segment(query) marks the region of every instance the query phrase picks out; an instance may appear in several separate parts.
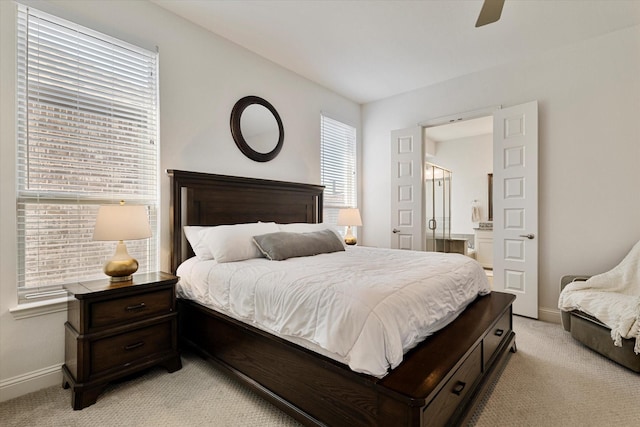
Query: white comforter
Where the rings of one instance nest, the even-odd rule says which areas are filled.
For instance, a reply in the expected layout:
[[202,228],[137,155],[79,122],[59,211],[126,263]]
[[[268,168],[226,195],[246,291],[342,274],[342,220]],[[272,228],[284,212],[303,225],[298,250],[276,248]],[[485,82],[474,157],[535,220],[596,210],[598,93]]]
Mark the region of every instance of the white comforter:
[[561,291],[558,306],[563,311],[579,310],[597,318],[611,329],[611,336],[616,346],[622,346],[622,338],[635,339],[634,353],[640,354],[640,240],[631,250],[621,263],[608,272],[594,276],[585,281],[576,281],[569,284]]
[[180,281],[178,289],[179,296],[193,300],[296,342],[305,340],[325,350],[331,356],[349,365],[352,370],[380,377],[401,363],[404,353],[429,335],[450,323],[472,301],[480,294],[487,294],[490,289],[485,273],[476,261],[462,255],[354,247],[341,252],[271,262],[263,258],[221,264],[211,261],[188,260],[178,270]]

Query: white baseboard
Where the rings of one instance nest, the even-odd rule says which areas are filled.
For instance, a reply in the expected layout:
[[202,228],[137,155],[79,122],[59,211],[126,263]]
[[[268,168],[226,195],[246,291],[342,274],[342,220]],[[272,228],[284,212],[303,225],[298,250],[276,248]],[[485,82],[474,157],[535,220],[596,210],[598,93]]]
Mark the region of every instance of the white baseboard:
[[551,308],[539,307],[538,313],[539,317],[539,320],[547,322],[561,324],[561,315],[560,310]]
[[0,403],[8,400],[55,385],[62,385],[62,375],[61,368],[62,364],[58,364],[7,379],[0,382]]

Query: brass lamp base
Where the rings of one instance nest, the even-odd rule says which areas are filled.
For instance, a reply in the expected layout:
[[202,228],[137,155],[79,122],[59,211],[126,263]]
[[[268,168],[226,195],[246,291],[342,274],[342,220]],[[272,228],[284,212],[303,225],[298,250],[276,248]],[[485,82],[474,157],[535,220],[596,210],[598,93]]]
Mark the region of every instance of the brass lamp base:
[[344,240],[346,245],[356,245],[357,241],[356,237],[354,236],[345,236]]
[[351,226],[348,226],[347,229],[344,239],[345,244],[350,245],[356,245],[357,241],[357,238],[353,235],[351,230]]
[[106,275],[111,276],[110,282],[120,282],[133,280],[132,279],[131,275],[137,271],[139,265],[137,261],[129,255],[125,245],[123,241],[119,241],[116,248],[115,255],[104,264],[103,270]]

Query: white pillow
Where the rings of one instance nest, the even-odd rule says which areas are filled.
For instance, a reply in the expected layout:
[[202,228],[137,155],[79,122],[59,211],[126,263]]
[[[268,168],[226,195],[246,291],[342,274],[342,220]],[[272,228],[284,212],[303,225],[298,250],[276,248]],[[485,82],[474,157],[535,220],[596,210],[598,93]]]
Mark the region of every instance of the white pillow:
[[278,224],[279,229],[284,232],[303,233],[315,232],[324,230],[328,229],[335,233],[344,246],[344,242],[343,238],[337,230],[332,225],[325,223],[290,223],[288,224]]
[[212,227],[200,226],[184,226],[183,228],[185,236],[194,252],[197,258],[201,260],[209,260],[214,259],[214,257],[203,238],[203,231]]
[[258,235],[271,233],[280,231],[277,225],[273,222],[269,223],[253,223],[217,226],[208,228],[202,232],[202,238],[215,259],[219,263],[230,262],[263,257],[262,253],[253,241],[253,236]]

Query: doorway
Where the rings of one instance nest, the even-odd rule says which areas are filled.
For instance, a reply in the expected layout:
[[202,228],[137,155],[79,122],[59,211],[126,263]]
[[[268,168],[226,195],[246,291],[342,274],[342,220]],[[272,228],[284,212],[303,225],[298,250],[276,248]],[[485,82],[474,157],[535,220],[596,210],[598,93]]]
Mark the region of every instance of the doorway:
[[[425,137],[425,129],[491,115],[493,123],[492,151],[493,159],[492,183],[493,207],[493,289],[517,295],[513,307],[513,313],[538,319],[538,195],[537,191],[538,149],[538,101],[532,102],[505,108],[497,107],[424,122],[415,127],[391,131],[391,222],[390,227],[392,248],[424,250],[426,228],[424,200],[426,184],[424,178],[427,155],[435,153],[435,145]],[[489,182],[487,177],[482,182]]]
[[[465,120],[460,120],[424,127],[425,157],[426,173],[425,202],[427,206],[427,250],[429,250],[429,236],[431,228],[429,215],[430,211],[429,205],[434,203],[431,199],[430,172],[432,164],[436,164],[455,176],[455,180],[449,181],[447,239],[463,249],[455,251],[478,259],[490,275],[493,267],[491,242],[492,222],[489,213],[491,205],[490,193],[487,178],[493,171],[493,119],[492,114]],[[482,244],[478,247],[478,233]]]

